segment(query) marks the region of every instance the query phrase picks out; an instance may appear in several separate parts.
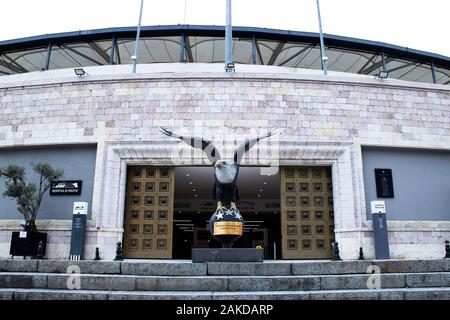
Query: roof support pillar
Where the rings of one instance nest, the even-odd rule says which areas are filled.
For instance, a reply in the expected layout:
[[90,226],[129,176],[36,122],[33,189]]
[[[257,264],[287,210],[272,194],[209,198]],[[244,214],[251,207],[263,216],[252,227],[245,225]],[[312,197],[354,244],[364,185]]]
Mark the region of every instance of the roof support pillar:
[[52,44],[51,42],[48,44],[46,57],[45,62],[45,64],[43,69],[45,70],[49,70],[50,59],[51,55],[52,48]]
[[109,64],[112,65],[114,64],[115,52],[117,42],[117,38],[115,35],[112,37],[111,48],[109,59]]
[[133,64],[132,65],[132,73],[136,73],[136,66],[138,57],[139,41],[141,28],[142,14],[143,10],[143,6],[144,0],[141,0],[140,10],[139,19],[137,30],[137,32],[135,44],[134,54],[131,58]]
[[327,65],[328,59],[325,54],[324,41],[323,37],[322,26],[320,10],[319,0],[316,0],[317,6],[318,15],[319,25],[320,39],[321,59],[323,72],[326,77],[327,73],[327,69],[328,69]]
[[435,66],[433,61],[431,61],[431,69],[432,79],[434,84],[438,82],[437,81],[435,70]]
[[385,55],[383,50],[381,54],[382,62],[382,67],[384,72],[387,72],[387,67]]
[[228,72],[234,72],[233,54],[232,49],[232,5],[231,0],[226,0],[226,17],[225,40],[225,71]]
[[182,63],[186,61],[184,59],[185,55],[185,46],[186,44],[185,39],[185,35],[183,32],[182,35],[180,37],[180,47],[179,62]]
[[257,51],[256,42],[256,38],[257,37],[253,36],[252,41],[252,64],[256,65],[257,63]]

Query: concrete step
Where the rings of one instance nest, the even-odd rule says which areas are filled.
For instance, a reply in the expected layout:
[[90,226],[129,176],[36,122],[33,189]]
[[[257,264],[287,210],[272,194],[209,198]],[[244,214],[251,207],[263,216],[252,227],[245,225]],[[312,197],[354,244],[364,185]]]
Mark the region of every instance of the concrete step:
[[78,266],[82,274],[111,274],[157,276],[205,276],[209,275],[220,276],[278,276],[301,275],[328,275],[351,274],[365,274],[372,271],[367,268],[379,267],[382,273],[450,272],[450,259],[422,260],[383,260],[361,261],[269,261],[262,263],[204,263],[194,264],[188,261],[160,260],[140,261],[125,261],[121,262],[111,261],[87,261],[37,260],[7,259],[0,261],[0,272],[26,272],[49,273],[67,273],[69,266]]
[[295,291],[267,291],[235,292],[219,292],[207,291],[203,292],[145,291],[116,291],[116,292],[96,290],[66,290],[44,289],[0,289],[0,300],[422,300],[450,300],[450,288],[403,288],[401,289],[349,290]]
[[[319,275],[297,276],[145,276],[123,275],[87,274],[79,274],[81,290],[136,291],[216,291],[220,292],[233,291],[302,291],[367,289],[369,277],[374,277],[374,275],[365,274],[343,275]],[[0,288],[31,288],[54,289],[67,289],[70,283],[74,283],[74,275],[67,274],[45,273],[4,272],[0,274]],[[428,273],[401,273],[379,274],[381,288],[413,288],[436,287],[450,287],[450,272],[432,272]]]

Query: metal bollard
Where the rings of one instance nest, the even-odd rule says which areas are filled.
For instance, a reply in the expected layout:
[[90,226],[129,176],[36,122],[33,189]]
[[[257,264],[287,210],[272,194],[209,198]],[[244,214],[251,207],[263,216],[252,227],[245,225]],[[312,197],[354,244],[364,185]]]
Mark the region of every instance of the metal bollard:
[[116,256],[114,260],[115,261],[122,261],[124,260],[123,255],[122,246],[121,242],[117,242]]

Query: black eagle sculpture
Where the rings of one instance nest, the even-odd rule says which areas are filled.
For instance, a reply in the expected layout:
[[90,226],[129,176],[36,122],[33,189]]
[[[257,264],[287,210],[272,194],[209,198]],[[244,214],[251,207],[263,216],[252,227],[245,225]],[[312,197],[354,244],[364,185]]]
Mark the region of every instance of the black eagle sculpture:
[[239,212],[236,207],[236,202],[239,200],[238,189],[236,184],[239,171],[240,164],[245,152],[247,152],[261,140],[272,136],[276,131],[276,129],[270,131],[264,135],[251,139],[247,139],[236,148],[233,158],[233,161],[226,161],[222,159],[217,149],[212,142],[213,141],[200,137],[183,136],[178,135],[167,129],[160,128],[162,133],[168,136],[177,138],[183,141],[192,147],[203,150],[214,167],[215,182],[213,190],[213,198],[217,203],[217,207],[216,212],[226,208],[223,206],[228,206],[235,211]]

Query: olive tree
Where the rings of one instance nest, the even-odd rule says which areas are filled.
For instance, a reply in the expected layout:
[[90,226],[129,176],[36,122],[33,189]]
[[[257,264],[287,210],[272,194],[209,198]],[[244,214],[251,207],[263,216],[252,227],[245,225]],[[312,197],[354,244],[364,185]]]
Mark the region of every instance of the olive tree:
[[37,231],[35,222],[37,217],[38,211],[44,196],[52,184],[63,176],[63,170],[53,168],[47,163],[32,164],[33,169],[39,176],[39,183],[38,187],[35,183],[27,183],[26,179],[24,166],[10,165],[4,168],[0,168],[0,177],[6,178],[5,185],[6,189],[3,195],[15,199],[18,206],[18,211],[23,215],[26,225],[23,227],[28,231]]

